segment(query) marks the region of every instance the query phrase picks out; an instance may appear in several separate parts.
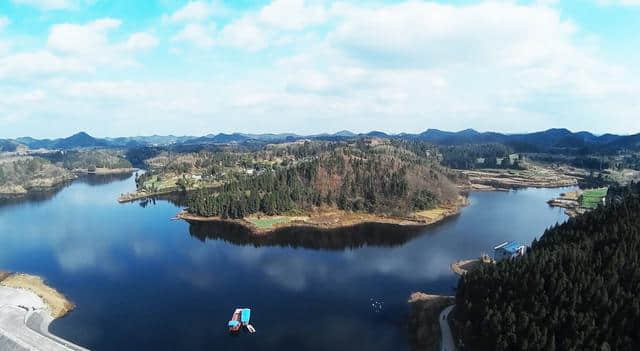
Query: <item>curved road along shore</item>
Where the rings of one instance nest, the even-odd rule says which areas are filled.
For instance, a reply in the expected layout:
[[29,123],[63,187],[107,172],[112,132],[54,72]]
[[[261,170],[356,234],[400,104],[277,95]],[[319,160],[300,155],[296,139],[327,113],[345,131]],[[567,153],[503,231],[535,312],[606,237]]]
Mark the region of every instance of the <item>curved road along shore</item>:
[[439,318],[439,322],[441,330],[441,351],[454,351],[456,350],[451,331],[448,322],[448,318],[449,314],[453,309],[456,305],[452,305],[447,307],[440,313]]
[[88,350],[48,333],[48,325],[53,319],[50,315],[43,301],[36,295],[26,290],[0,286],[0,350],[17,351],[29,350],[48,351],[88,351]]

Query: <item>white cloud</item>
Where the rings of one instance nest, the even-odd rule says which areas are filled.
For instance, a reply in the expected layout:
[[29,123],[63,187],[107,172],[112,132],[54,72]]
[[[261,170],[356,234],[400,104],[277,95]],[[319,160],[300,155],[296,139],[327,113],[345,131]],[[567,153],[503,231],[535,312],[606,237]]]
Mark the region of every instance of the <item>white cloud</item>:
[[125,45],[128,49],[133,50],[145,50],[150,49],[156,47],[158,43],[158,39],[153,35],[148,33],[142,32],[138,32],[140,33],[135,33],[130,36],[129,37]]
[[[115,19],[104,19],[83,24],[63,24],[52,27],[46,48],[0,55],[0,86],[19,78],[11,97],[39,90],[43,93],[37,104],[24,104],[17,118],[28,116],[35,120],[45,115],[84,124],[81,128],[92,131],[106,119],[115,121],[99,133],[106,134],[167,133],[201,134],[215,126],[216,131],[276,132],[289,131],[308,133],[345,129],[419,132],[430,127],[459,130],[470,127],[510,132],[543,129],[553,126],[629,133],[640,128],[640,120],[629,118],[640,111],[634,95],[639,90],[637,73],[632,65],[614,64],[602,53],[600,40],[592,40],[557,7],[550,7],[548,0],[526,5],[511,1],[490,1],[464,5],[446,5],[439,2],[413,1],[390,4],[379,3],[362,5],[343,3],[327,6],[325,1],[304,2],[276,0],[266,6],[214,24],[215,14],[175,17],[180,24],[133,33],[122,33],[125,26]],[[149,61],[151,76],[106,79],[105,71],[119,78],[123,70],[137,64],[136,51],[153,48],[166,32],[175,47],[169,48],[183,64],[157,70]],[[7,107],[1,114],[17,116],[17,109]],[[265,63],[257,65],[246,64],[254,55]],[[149,125],[143,116],[151,115],[159,122]],[[168,76],[192,77],[198,71],[198,77],[172,80]],[[63,122],[55,136],[65,135]]]
[[262,28],[252,20],[252,18],[247,16],[231,23],[222,29],[220,37],[220,43],[226,46],[242,49],[249,51],[258,51],[268,46],[266,34]]
[[187,25],[180,31],[172,37],[172,41],[177,42],[187,42],[197,47],[202,49],[211,47],[214,43],[213,34],[213,28],[208,28],[202,24],[196,23],[192,23]]
[[42,50],[34,52],[19,53],[0,58],[0,77],[4,79],[10,78],[19,79],[28,79],[34,76],[60,74],[87,73],[93,72],[94,68],[93,66],[75,58],[67,58],[59,57],[47,51]]
[[107,35],[110,30],[117,28],[121,25],[121,21],[116,19],[108,18],[103,18],[84,25],[72,24],[58,24],[53,26],[49,35],[47,45],[50,49],[63,53],[72,54],[81,54],[92,53],[104,49],[108,42]]
[[170,15],[164,18],[172,22],[181,22],[198,21],[202,21],[210,17],[214,10],[214,6],[210,3],[202,1],[194,1],[186,3],[186,5]]
[[306,28],[323,23],[329,18],[324,6],[309,4],[303,0],[275,0],[258,10],[244,14],[226,24],[218,31],[213,30],[214,25],[210,22],[206,25],[202,23],[210,19],[213,5],[202,1],[191,2],[171,15],[164,17],[165,21],[174,22],[188,22],[173,38],[174,41],[182,41],[189,42],[200,48],[209,48],[215,45],[245,50],[249,52],[255,52],[273,46],[292,44],[296,42],[296,38],[292,37],[293,33],[303,32]]
[[47,40],[46,48],[32,51],[10,52],[0,58],[0,77],[8,79],[26,80],[42,76],[47,77],[92,73],[97,71],[99,67],[127,67],[137,64],[134,55],[137,51],[149,49],[155,47],[159,41],[153,35],[145,32],[132,33],[126,40],[119,42],[110,41],[109,34],[120,27],[121,21],[116,19],[108,18],[103,18],[84,24],[75,24],[67,23],[52,25]]
[[258,17],[261,22],[270,26],[290,30],[300,30],[308,26],[322,23],[327,20],[327,15],[325,9],[319,5],[307,5],[304,0],[276,0],[265,6],[260,12]]

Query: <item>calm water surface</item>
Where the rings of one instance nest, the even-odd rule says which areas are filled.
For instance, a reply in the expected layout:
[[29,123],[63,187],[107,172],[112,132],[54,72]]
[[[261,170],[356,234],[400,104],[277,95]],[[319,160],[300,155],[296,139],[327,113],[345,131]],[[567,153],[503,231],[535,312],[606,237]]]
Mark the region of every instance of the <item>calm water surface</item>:
[[[134,188],[132,177],[110,177],[79,180],[56,193],[21,201],[4,202],[0,207],[0,269],[39,274],[78,305],[70,315],[54,322],[50,327],[54,333],[95,350],[250,350],[405,350],[409,348],[405,320],[409,310],[406,301],[412,291],[453,294],[457,279],[449,270],[449,264],[457,259],[475,257],[500,242],[515,239],[527,244],[551,225],[567,219],[561,210],[548,207],[545,201],[567,189],[532,189],[513,192],[475,193],[470,196],[471,204],[458,216],[421,231],[401,230],[393,226],[369,225],[332,232],[319,232],[311,230],[286,230],[268,238],[254,239],[239,227],[228,225],[191,225],[181,221],[169,221],[181,208],[166,201],[145,204],[116,204],[115,197]],[[258,331],[252,335],[228,336],[226,326],[234,307],[253,307],[252,323]]]

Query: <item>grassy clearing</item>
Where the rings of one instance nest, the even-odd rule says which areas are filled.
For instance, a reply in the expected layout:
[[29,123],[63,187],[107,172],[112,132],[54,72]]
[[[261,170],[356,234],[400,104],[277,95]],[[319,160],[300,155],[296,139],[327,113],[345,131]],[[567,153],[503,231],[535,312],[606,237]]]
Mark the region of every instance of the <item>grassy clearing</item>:
[[156,188],[154,189],[160,190],[168,188],[176,187],[176,178],[173,177],[169,178],[168,177],[162,180],[159,180],[157,176],[153,176],[148,180],[144,183],[144,187],[148,188],[149,189]]
[[598,204],[602,203],[602,199],[606,196],[608,188],[601,188],[597,189],[586,190],[582,195],[580,203],[582,207],[592,209],[597,208]]
[[269,229],[278,224],[290,222],[288,221],[292,220],[288,217],[270,217],[268,218],[247,218],[247,221],[251,222],[253,224],[257,227],[261,229]]

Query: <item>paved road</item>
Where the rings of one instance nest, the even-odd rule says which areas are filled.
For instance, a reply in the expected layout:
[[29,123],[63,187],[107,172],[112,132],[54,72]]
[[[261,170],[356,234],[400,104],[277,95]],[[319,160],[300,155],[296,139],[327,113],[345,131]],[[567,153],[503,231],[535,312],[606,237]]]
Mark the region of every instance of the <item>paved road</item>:
[[454,351],[456,350],[451,331],[448,322],[448,318],[449,314],[453,309],[456,305],[452,305],[445,308],[440,314],[439,318],[439,322],[441,330],[441,351]]
[[0,350],[23,351],[31,350],[46,351],[87,351],[87,350],[55,336],[48,332],[48,326],[52,319],[40,298],[28,291],[0,286]]

